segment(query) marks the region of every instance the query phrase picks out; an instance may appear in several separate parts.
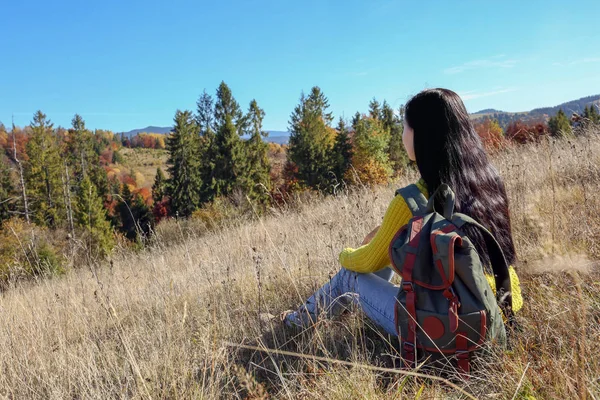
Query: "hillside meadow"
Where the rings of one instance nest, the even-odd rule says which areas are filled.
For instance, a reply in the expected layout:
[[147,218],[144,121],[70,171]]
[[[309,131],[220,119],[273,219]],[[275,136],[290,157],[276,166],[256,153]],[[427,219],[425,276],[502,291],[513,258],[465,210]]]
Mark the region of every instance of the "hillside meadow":
[[302,332],[289,330],[263,316],[267,313],[276,314],[295,306],[339,269],[337,257],[341,248],[359,245],[365,235],[380,222],[396,188],[416,180],[414,174],[385,187],[355,189],[328,197],[300,196],[295,204],[275,210],[260,218],[233,220],[201,236],[190,221],[161,223],[148,249],[137,252],[118,250],[110,260],[86,264],[62,277],[18,284],[0,295],[0,397],[36,399],[131,398],[335,399],[444,398],[600,398],[600,236],[600,132],[591,132],[577,139],[550,141],[511,148],[492,156],[505,181],[510,199],[514,236],[520,261],[518,265],[526,304],[518,317],[519,329],[511,334],[511,348],[483,360],[468,381],[452,373],[428,376],[408,376],[398,369],[397,338],[390,337],[367,321],[358,309],[335,321],[324,321]]

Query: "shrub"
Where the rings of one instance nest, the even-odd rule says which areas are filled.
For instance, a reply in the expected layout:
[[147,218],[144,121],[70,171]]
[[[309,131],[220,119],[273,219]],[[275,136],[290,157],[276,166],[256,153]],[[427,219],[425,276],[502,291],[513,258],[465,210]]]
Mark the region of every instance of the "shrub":
[[32,278],[33,276],[62,274],[65,270],[63,265],[66,260],[60,255],[66,247],[66,242],[60,239],[66,237],[65,233],[59,230],[50,231],[34,224],[27,224],[21,219],[14,217],[4,223],[0,235],[0,287],[5,285],[12,280]]

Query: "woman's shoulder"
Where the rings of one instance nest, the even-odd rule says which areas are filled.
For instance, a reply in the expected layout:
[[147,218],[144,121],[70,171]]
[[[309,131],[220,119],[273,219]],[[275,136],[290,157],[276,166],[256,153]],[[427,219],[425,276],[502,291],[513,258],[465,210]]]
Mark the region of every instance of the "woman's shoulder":
[[[402,198],[407,196],[414,197],[420,192],[422,194],[427,198],[429,197],[427,186],[424,180],[422,178],[413,183],[398,189],[395,191],[396,197]],[[403,194],[403,196],[398,196],[399,194]]]
[[396,194],[398,194],[402,191],[413,188],[416,186],[418,190],[426,196],[424,197],[430,197],[428,196],[429,194],[427,188],[427,184],[426,184],[424,179],[420,178],[419,180],[414,183],[401,187],[400,189],[396,190]]

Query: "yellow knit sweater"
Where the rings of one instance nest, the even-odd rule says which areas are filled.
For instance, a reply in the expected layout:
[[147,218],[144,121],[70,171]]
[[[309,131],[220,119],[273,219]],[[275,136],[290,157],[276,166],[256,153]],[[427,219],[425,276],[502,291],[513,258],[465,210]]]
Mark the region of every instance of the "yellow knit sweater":
[[[381,226],[372,240],[368,243],[356,249],[346,248],[340,253],[339,258],[341,265],[347,269],[361,273],[369,273],[378,271],[391,264],[388,252],[388,247],[394,236],[401,227],[407,224],[412,217],[411,212],[402,196],[399,195],[394,197],[386,212]],[[519,279],[512,265],[509,269],[511,278],[513,309],[515,312],[521,309],[523,304]],[[416,184],[420,191],[428,198],[428,193],[424,182],[421,178]],[[493,276],[485,275],[491,287],[495,293],[495,282]]]

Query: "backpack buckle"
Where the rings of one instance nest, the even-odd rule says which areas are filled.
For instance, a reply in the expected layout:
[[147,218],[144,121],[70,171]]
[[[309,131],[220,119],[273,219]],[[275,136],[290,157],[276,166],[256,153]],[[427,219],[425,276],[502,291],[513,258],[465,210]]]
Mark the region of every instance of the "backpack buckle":
[[403,281],[402,284],[402,290],[406,292],[413,292],[414,290],[414,286],[412,282],[407,282]]
[[469,359],[470,357],[470,352],[467,350],[456,350],[455,353],[457,359]]

